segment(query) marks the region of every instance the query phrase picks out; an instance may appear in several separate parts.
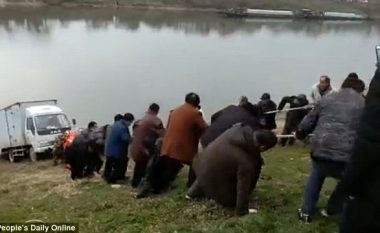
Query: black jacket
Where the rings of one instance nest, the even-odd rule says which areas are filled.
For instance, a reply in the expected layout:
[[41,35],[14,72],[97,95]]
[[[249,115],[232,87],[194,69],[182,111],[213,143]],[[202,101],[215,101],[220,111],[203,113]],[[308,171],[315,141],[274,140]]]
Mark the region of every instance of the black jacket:
[[[307,109],[300,109],[302,110],[291,111],[287,112],[285,126],[285,128],[287,128],[291,131],[295,131],[298,125],[306,115],[307,115],[308,111]],[[283,110],[286,104],[290,104],[290,108],[304,107],[305,106],[309,103],[306,97],[306,96],[301,95],[303,96],[287,96],[282,99],[278,107],[278,110]]]
[[256,128],[260,127],[257,118],[242,107],[233,105],[231,105],[216,113],[212,117],[212,122],[201,138],[201,143],[204,148],[218,137],[229,128],[238,123],[243,123],[252,127],[252,128]]
[[347,195],[353,196],[360,199],[364,199],[374,204],[380,209],[380,70],[379,68],[371,82],[367,96],[365,106],[357,135],[357,139],[354,146],[351,163],[349,165],[342,183],[341,183]]
[[260,100],[257,105],[260,110],[261,114],[260,118],[260,122],[264,127],[265,129],[272,130],[277,128],[276,121],[275,122],[276,113],[270,114],[266,114],[264,113],[276,110],[277,110],[277,105],[271,100]]
[[287,96],[283,97],[283,98],[279,104],[278,109],[279,110],[283,110],[286,104],[289,104],[290,106],[290,108],[302,107],[308,105],[309,102],[308,101],[306,97],[307,96],[302,95],[300,96]]

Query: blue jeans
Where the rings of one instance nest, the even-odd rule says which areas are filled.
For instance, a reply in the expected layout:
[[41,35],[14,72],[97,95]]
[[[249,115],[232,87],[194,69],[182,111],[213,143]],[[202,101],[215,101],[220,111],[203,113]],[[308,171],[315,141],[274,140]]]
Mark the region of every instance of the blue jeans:
[[[312,172],[307,183],[305,192],[303,208],[303,213],[310,215],[314,215],[316,211],[316,206],[319,199],[320,192],[322,188],[324,182],[326,177],[332,177],[339,180],[341,179],[345,168],[345,163],[341,163],[337,162],[313,160],[312,165]],[[341,213],[343,208],[344,198],[345,197],[338,183],[330,197],[328,202],[327,213],[333,215]]]

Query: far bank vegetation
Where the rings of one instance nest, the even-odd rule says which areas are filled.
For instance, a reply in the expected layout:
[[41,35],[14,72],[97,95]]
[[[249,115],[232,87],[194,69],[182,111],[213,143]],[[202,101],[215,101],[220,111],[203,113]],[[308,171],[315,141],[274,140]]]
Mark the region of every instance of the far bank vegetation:
[[153,8],[157,7],[164,8],[188,8],[211,9],[220,9],[234,7],[242,7],[266,9],[275,9],[292,10],[306,8],[310,8],[315,10],[359,12],[371,15],[380,15],[380,0],[369,0],[368,3],[363,3],[356,0],[0,0],[0,6],[11,6],[18,5],[35,7],[38,6],[54,5],[63,6],[85,6],[100,7],[104,6],[113,7],[142,7]]

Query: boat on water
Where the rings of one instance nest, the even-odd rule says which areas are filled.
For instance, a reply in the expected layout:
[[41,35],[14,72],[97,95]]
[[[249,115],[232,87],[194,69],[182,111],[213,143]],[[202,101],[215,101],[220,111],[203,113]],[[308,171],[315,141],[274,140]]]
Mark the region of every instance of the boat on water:
[[304,9],[292,11],[282,10],[263,10],[259,9],[239,8],[233,8],[223,11],[222,13],[227,16],[232,17],[245,17],[268,18],[284,18],[299,19],[322,20],[368,20],[371,19],[367,16],[354,13],[332,12],[315,11],[308,9]]

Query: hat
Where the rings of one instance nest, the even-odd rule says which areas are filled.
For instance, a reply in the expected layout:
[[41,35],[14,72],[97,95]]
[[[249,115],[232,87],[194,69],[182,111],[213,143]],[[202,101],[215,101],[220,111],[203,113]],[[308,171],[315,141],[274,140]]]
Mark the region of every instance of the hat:
[[261,100],[269,100],[271,97],[269,93],[265,93],[261,96]]
[[303,100],[307,100],[307,96],[304,94],[300,94],[296,96],[298,97],[296,98]]

